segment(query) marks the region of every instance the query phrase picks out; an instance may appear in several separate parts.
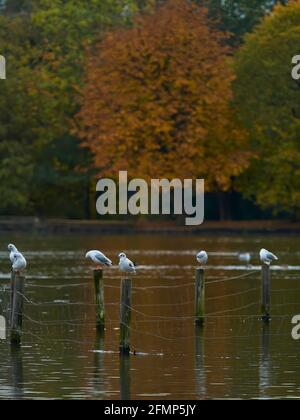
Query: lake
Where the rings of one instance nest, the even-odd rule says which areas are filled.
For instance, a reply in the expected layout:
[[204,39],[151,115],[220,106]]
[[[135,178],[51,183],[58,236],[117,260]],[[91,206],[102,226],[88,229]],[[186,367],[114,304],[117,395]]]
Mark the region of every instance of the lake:
[[[7,399],[163,399],[262,398],[300,398],[300,342],[292,339],[292,317],[300,313],[300,236],[250,236],[175,236],[171,235],[103,236],[71,236],[1,236],[0,265],[0,312],[6,316],[10,293],[10,266],[6,249],[8,243],[14,242],[28,259],[22,345],[20,349],[11,348],[8,339],[0,338],[0,399]],[[101,249],[117,264],[119,251],[125,251],[132,260],[138,263],[138,273],[133,279],[131,346],[135,354],[128,358],[119,358],[119,309],[121,276],[117,266],[105,270],[106,329],[104,335],[96,332],[95,320],[94,289],[91,264],[83,258],[88,249]],[[260,321],[260,302],[261,274],[257,255],[262,246],[278,254],[279,261],[271,273],[271,308],[272,320],[268,326]],[[195,252],[205,248],[211,254],[206,271],[206,322],[203,329],[194,327],[194,284],[196,263]],[[251,268],[245,266],[236,258],[239,251],[250,251],[254,255]]]

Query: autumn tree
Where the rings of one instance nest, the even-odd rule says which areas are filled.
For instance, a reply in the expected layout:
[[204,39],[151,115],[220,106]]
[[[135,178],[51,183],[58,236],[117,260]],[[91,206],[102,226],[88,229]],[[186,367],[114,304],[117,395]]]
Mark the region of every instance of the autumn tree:
[[235,88],[240,117],[251,136],[251,142],[252,148],[258,155],[240,181],[240,188],[248,198],[254,198],[261,207],[273,209],[275,213],[286,212],[295,217],[300,217],[300,109],[299,105],[300,95],[299,82],[292,79],[291,73],[292,67],[291,61],[293,56],[299,54],[300,24],[300,1],[295,1],[286,6],[278,6],[257,28],[253,34],[247,36],[245,45],[238,54],[236,63],[237,77]]
[[170,0],[153,14],[140,16],[135,20],[133,28],[114,31],[108,34],[89,54],[87,69],[86,84],[82,92],[82,107],[78,117],[78,131],[84,146],[90,147],[95,156],[95,164],[103,175],[114,175],[120,170],[128,170],[130,176],[138,176],[146,178],[165,177],[171,178],[202,177],[206,179],[206,190],[225,191],[231,187],[232,178],[239,175],[248,164],[247,138],[235,121],[234,112],[230,105],[232,98],[231,84],[234,77],[229,62],[229,49],[225,44],[226,36],[212,27],[206,10],[184,0]]
[[[216,23],[220,30],[230,32],[231,35],[228,41],[233,45],[236,46],[240,45],[245,34],[252,31],[255,26],[259,23],[264,16],[272,11],[273,7],[277,4],[287,4],[289,0],[190,0],[198,5],[206,7],[209,11],[209,16],[216,21]],[[156,6],[164,3],[168,0],[137,0],[137,4],[140,10],[145,11],[151,11]]]

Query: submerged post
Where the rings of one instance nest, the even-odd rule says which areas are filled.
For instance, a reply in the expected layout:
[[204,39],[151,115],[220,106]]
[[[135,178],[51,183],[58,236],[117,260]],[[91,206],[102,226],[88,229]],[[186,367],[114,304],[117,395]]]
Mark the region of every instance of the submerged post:
[[261,298],[262,308],[262,319],[265,323],[270,321],[270,266],[266,264],[262,264],[262,294]]
[[104,294],[104,289],[103,270],[101,269],[96,269],[98,270],[94,270],[94,289],[95,293],[96,315],[96,320],[97,328],[102,329],[104,328],[105,324],[105,315]]
[[196,326],[203,326],[205,319],[205,286],[204,269],[202,268],[197,268],[196,270],[195,287],[195,322]]
[[25,282],[25,277],[13,272],[11,278],[11,315],[10,320],[11,334],[10,338],[11,340],[11,344],[15,345],[19,345],[21,343],[22,331],[23,309],[23,301]]
[[121,284],[121,293],[120,316],[120,355],[130,355],[130,338],[131,316],[132,290],[132,279],[122,279]]

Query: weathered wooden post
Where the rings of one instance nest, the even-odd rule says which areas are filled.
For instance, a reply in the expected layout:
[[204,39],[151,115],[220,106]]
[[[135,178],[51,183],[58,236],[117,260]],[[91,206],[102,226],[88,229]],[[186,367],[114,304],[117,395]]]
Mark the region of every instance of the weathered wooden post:
[[130,355],[130,339],[131,317],[132,291],[132,280],[127,278],[128,279],[122,279],[121,284],[121,292],[120,315],[120,355]]
[[16,274],[13,270],[11,274],[11,287],[10,298],[9,315],[8,313],[9,319],[8,321],[9,323],[10,328],[12,324],[12,320],[13,302],[14,294],[15,284],[15,280]]
[[104,329],[105,323],[105,315],[104,294],[104,289],[103,270],[101,269],[96,269],[98,270],[94,270],[94,289],[95,293],[96,315],[96,320],[97,328],[102,329]]
[[204,269],[202,268],[197,268],[196,270],[195,287],[195,322],[196,326],[203,326],[205,319],[205,286]]
[[15,345],[19,345],[21,343],[22,331],[23,306],[23,301],[25,282],[25,277],[13,272],[11,278],[11,289],[12,287],[11,296],[11,320],[10,324],[11,332],[10,338],[11,340],[11,344]]
[[262,264],[262,293],[261,297],[262,311],[262,319],[265,323],[270,321],[270,266],[266,264]]

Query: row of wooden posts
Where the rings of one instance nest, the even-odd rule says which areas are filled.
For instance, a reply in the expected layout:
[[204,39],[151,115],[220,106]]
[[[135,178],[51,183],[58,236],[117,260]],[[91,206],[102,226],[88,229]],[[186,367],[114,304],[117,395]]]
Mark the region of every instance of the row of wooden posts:
[[[20,345],[22,334],[22,321],[25,281],[25,277],[12,272],[11,281],[10,327],[11,332],[10,337],[12,345]],[[132,303],[132,279],[126,278],[121,280],[120,318],[120,355],[130,355],[131,311]],[[205,321],[205,272],[203,268],[197,268],[195,279],[195,325],[200,327],[204,325]],[[101,330],[105,328],[105,310],[103,270],[99,269],[93,271],[96,311],[96,322],[97,328]],[[262,265],[262,290],[261,294],[262,312],[262,319],[265,323],[270,321],[270,267],[266,265]]]
[[[132,280],[128,278],[121,281],[120,321],[120,355],[130,355],[130,341],[131,319],[132,289]],[[198,327],[202,327],[205,322],[205,272],[203,268],[196,269],[195,284],[195,325]],[[104,329],[105,321],[104,285],[103,278],[103,274],[102,270],[94,271],[95,290],[97,310],[97,326]],[[262,265],[262,284],[261,299],[262,321],[266,322],[270,322],[270,267],[267,265]]]

